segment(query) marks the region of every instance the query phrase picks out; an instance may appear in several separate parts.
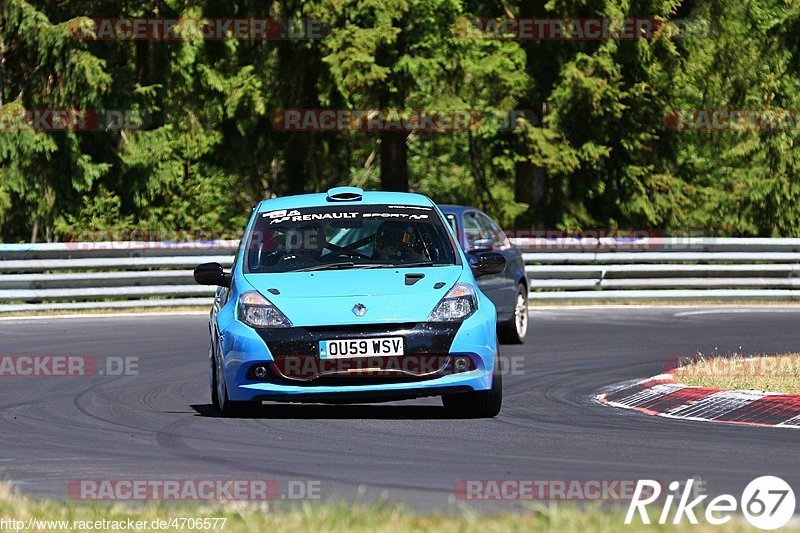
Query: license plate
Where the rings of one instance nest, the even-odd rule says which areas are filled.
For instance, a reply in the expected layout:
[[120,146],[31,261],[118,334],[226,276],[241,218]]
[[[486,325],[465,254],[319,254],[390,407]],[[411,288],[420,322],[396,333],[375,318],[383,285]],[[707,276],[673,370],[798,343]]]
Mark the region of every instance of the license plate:
[[357,357],[388,356],[404,355],[404,339],[401,337],[390,337],[388,338],[354,339],[332,340],[328,340],[320,341],[319,346],[320,359],[350,358]]

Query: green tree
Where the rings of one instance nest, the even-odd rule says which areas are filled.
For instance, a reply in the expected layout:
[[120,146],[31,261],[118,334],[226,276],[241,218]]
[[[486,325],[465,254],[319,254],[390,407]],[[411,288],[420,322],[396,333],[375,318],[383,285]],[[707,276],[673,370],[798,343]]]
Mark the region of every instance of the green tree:
[[71,131],[44,132],[28,127],[22,118],[26,110],[80,110],[97,108],[109,87],[110,79],[106,63],[86,50],[85,44],[71,37],[74,20],[54,24],[43,12],[24,0],[5,0],[2,4],[2,23],[0,27],[0,62],[3,72],[0,90],[4,128],[0,135],[0,217],[5,232],[16,238],[27,238],[35,242],[43,235],[51,239],[53,226],[60,212],[80,201],[80,194],[87,191],[108,172],[110,165],[96,158],[93,153],[99,149],[94,140]]
[[729,2],[716,0],[696,4],[692,17],[708,22],[708,38],[684,40],[686,61],[684,72],[679,81],[680,88],[673,103],[676,110],[740,110],[768,117],[772,114],[777,125],[784,118],[783,126],[734,128],[729,131],[683,132],[679,133],[678,172],[693,184],[692,207],[685,220],[688,225],[724,235],[793,236],[800,234],[800,134],[794,118],[789,113],[800,108],[800,71],[798,67],[800,6],[795,3],[772,0]]

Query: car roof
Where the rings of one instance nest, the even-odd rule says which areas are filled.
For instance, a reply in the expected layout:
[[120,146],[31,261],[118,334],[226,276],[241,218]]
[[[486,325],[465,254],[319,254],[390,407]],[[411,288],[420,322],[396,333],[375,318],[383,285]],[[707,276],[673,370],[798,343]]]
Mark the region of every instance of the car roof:
[[285,196],[262,201],[257,208],[258,212],[264,212],[276,210],[315,207],[337,205],[370,205],[397,204],[410,206],[431,207],[435,204],[425,195],[412,193],[374,191],[362,191],[360,200],[334,201],[329,200],[329,193],[319,193]]

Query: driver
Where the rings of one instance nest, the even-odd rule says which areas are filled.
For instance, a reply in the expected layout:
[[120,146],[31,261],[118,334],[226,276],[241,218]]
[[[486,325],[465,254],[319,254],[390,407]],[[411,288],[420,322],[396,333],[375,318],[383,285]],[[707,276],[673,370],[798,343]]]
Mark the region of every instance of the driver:
[[325,232],[320,224],[312,224],[301,226],[287,234],[287,253],[303,261],[313,263],[319,262],[322,253],[326,246],[327,242]]
[[414,262],[427,260],[424,254],[424,246],[413,224],[403,221],[385,221],[380,224],[376,233],[373,259],[386,262]]

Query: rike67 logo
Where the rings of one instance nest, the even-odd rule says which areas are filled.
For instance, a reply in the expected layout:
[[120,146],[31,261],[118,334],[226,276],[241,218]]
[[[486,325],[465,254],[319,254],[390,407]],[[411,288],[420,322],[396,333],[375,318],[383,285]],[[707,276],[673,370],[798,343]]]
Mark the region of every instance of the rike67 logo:
[[[753,480],[745,488],[739,501],[730,494],[718,495],[706,503],[707,495],[700,495],[692,500],[694,479],[688,480],[679,495],[681,484],[676,481],[669,484],[669,492],[664,499],[664,504],[657,523],[662,525],[670,522],[675,525],[682,524],[684,518],[694,525],[698,524],[698,515],[704,516],[706,522],[712,525],[722,525],[731,520],[733,514],[740,510],[749,523],[762,530],[774,530],[786,525],[795,513],[795,495],[789,484],[779,477],[771,476],[763,476]],[[652,523],[647,507],[662,496],[662,485],[655,480],[639,480],[625,519],[625,524],[632,524],[637,511],[642,524]]]

